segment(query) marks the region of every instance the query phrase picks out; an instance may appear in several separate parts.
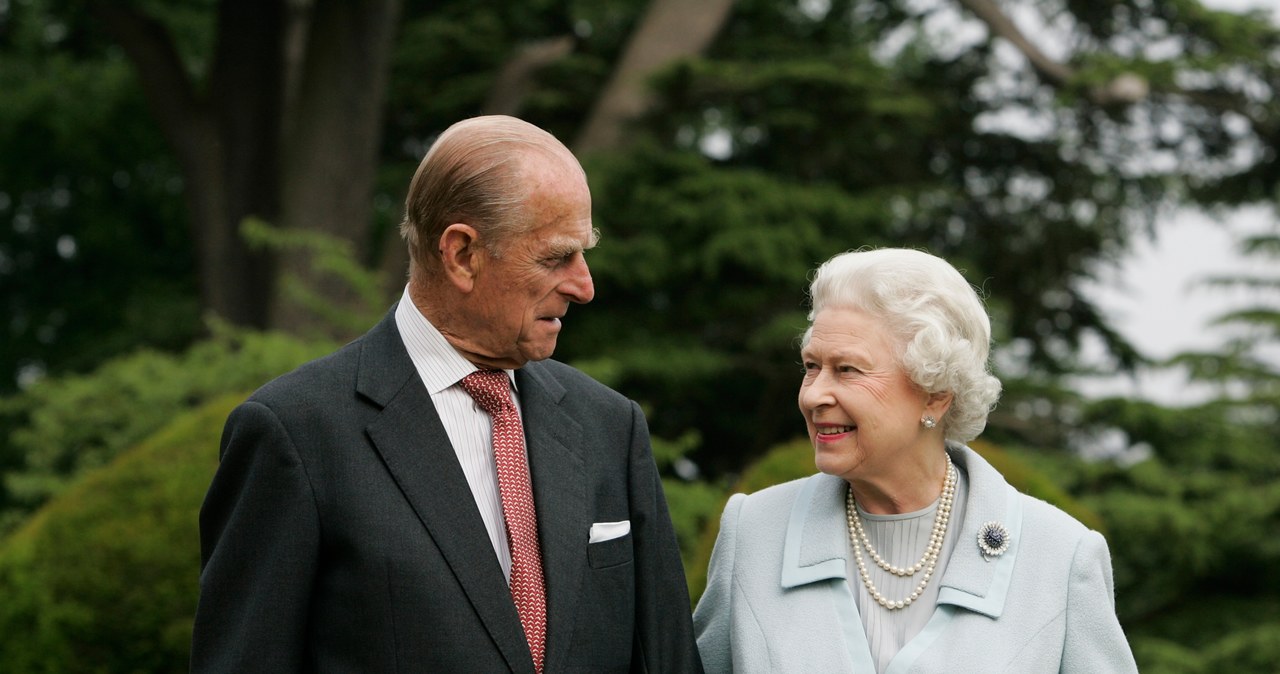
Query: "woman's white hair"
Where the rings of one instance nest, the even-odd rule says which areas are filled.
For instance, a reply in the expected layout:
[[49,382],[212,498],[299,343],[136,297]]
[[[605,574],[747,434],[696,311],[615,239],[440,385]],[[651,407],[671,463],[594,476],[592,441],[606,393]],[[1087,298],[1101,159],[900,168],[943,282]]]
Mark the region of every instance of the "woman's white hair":
[[801,340],[807,346],[815,317],[829,307],[858,309],[882,320],[898,344],[897,359],[906,376],[926,393],[952,392],[953,400],[941,423],[946,439],[964,443],[978,436],[985,427],[987,418],[1001,391],[1001,382],[989,372],[988,359],[991,338],[990,321],[978,293],[951,264],[940,258],[918,250],[889,248],[852,251],[837,255],[818,267],[810,287],[810,325]]

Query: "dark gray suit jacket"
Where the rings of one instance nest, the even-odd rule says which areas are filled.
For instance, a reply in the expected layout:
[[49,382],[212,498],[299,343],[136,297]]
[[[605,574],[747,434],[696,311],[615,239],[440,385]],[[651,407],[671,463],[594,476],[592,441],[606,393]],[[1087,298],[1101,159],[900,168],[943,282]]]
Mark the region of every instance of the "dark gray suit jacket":
[[[264,386],[230,415],[223,433],[220,465],[200,513],[203,569],[192,651],[192,672],[534,672],[512,598],[458,460],[396,328],[393,311],[365,336]],[[546,360],[517,370],[548,591],[547,672],[700,672],[680,556],[651,452],[645,418],[635,403],[564,364]],[[589,545],[591,523],[630,520],[630,535]]]

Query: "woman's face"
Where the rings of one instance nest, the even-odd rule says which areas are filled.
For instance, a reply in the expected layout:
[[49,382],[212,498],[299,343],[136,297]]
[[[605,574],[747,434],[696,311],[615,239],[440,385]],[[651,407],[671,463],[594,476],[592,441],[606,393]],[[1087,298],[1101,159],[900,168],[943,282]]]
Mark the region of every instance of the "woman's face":
[[929,447],[930,436],[920,423],[931,397],[915,386],[897,365],[895,341],[879,320],[860,310],[830,307],[815,316],[808,344],[801,351],[805,374],[797,398],[815,450],[815,462],[820,471],[849,480],[883,481],[917,463]]

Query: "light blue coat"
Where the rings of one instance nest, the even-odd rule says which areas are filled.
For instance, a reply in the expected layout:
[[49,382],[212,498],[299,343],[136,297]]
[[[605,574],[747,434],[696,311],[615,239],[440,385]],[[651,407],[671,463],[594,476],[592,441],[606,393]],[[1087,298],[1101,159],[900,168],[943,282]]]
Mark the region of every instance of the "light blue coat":
[[[1026,674],[1069,672],[1095,674],[1138,671],[1115,613],[1111,564],[1105,539],[1053,506],[1015,491],[991,465],[967,447],[948,446],[954,463],[966,472],[969,484],[964,523],[950,533],[960,537],[941,579],[936,610],[926,626],[893,658],[885,674],[995,672]],[[818,474],[748,495],[735,494],[726,506],[709,568],[707,588],[693,614],[699,647],[707,674],[726,672],[872,673],[876,671],[850,583],[859,581],[845,577],[850,550],[844,507],[846,484],[841,478]],[[985,560],[977,544],[978,530],[988,520],[1003,523],[1013,538],[1007,552]]]

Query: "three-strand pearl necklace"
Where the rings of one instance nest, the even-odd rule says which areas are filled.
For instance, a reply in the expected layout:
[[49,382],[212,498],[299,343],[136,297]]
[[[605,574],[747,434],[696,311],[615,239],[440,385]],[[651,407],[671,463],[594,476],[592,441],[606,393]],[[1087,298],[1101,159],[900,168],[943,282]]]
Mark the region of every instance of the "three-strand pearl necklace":
[[[848,490],[846,500],[846,513],[850,538],[854,551],[855,560],[862,580],[871,597],[881,606],[890,610],[903,609],[920,597],[933,575],[943,544],[948,525],[957,482],[957,472],[952,463],[950,457],[946,455],[946,473],[941,496],[936,509],[931,537],[922,558],[910,567],[902,568],[891,565],[882,558],[872,545],[863,528],[852,489]],[[864,549],[880,568],[891,574],[902,577],[910,577],[923,572],[920,582],[910,595],[900,600],[889,600],[880,593],[871,578],[862,554]]]

